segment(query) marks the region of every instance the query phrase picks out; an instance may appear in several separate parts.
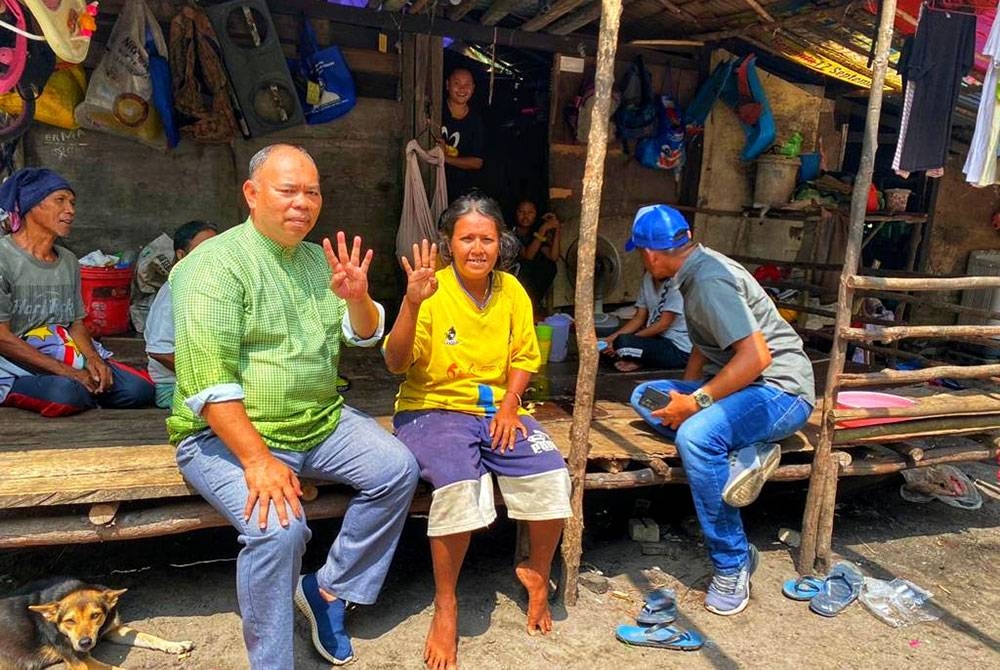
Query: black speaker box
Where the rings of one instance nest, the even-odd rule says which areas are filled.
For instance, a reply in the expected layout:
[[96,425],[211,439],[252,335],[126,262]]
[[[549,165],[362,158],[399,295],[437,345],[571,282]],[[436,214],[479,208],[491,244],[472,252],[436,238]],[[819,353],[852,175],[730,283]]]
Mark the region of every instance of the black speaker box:
[[264,0],[233,0],[205,8],[216,32],[225,64],[245,125],[246,132],[251,136],[257,136],[305,123],[299,100],[269,11]]

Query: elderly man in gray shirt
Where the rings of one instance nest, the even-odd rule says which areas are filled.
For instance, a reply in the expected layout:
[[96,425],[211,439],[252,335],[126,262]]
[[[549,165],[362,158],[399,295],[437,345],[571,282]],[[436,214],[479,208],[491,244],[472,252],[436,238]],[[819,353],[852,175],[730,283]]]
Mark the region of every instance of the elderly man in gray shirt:
[[663,204],[639,209],[625,250],[640,250],[645,269],[657,279],[673,278],[683,297],[688,333],[693,346],[682,380],[658,380],[640,384],[632,394],[631,404],[654,429],[677,443],[715,572],[705,598],[706,609],[725,616],[742,612],[749,602],[750,578],[757,565],[757,550],[747,540],[738,509],[756,499],[764,482],[778,466],[781,451],[775,442],[797,431],[806,423],[816,401],[812,365],[803,350],[801,339],[781,316],[763,289],[741,265],[727,257],[692,241],[689,225],[678,211]]

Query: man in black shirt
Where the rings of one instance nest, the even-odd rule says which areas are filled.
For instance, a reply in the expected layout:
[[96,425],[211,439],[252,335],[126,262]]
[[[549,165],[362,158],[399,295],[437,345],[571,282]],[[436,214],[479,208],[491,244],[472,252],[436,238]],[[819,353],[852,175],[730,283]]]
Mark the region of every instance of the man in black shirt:
[[446,81],[447,100],[443,110],[441,136],[438,140],[446,154],[446,174],[449,200],[453,200],[479,185],[483,162],[484,129],[481,117],[471,109],[468,103],[475,91],[475,83],[471,72],[464,68],[457,68],[451,72]]

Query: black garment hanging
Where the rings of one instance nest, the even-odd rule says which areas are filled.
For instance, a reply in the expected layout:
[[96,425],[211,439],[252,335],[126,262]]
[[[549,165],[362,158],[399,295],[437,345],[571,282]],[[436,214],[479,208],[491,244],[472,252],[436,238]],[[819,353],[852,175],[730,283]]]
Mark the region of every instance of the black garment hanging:
[[930,11],[924,10],[910,49],[905,50],[900,62],[900,73],[915,86],[908,125],[905,130],[899,168],[909,172],[941,168],[945,165],[950,138],[953,112],[959,93],[962,79],[973,65],[975,53],[976,16],[956,12]]

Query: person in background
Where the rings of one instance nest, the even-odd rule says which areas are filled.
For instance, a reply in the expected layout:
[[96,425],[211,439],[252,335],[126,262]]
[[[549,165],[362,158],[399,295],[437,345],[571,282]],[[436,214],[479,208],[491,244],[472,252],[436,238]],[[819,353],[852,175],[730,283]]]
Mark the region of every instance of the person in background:
[[[156,389],[156,407],[169,408],[172,402],[176,379],[174,372],[174,328],[171,293],[169,282],[165,282],[158,291],[151,305],[144,333],[148,363],[147,369]],[[217,226],[208,222],[193,220],[182,225],[174,232],[173,241],[175,256],[175,265],[203,241],[215,236],[218,232]]]
[[110,408],[137,408],[149,406],[154,400],[154,386],[145,374],[113,359],[112,354],[93,339],[83,321],[87,313],[82,298],[80,267],[74,254],[56,242],[70,234],[75,218],[76,195],[68,181],[48,168],[24,168],[14,173],[0,186],[0,205],[6,216],[9,233],[0,238],[0,404],[36,412],[46,417],[65,416],[100,406]]
[[457,68],[451,72],[446,80],[446,98],[442,115],[441,135],[436,141],[445,150],[446,176],[449,200],[453,200],[480,186],[484,157],[485,132],[481,116],[468,105],[476,89],[472,72],[465,68]]
[[538,316],[557,273],[557,264],[561,251],[560,237],[561,223],[556,215],[551,212],[544,214],[539,223],[536,204],[529,200],[523,200],[518,204],[515,214],[516,223],[515,234],[521,244],[516,275],[528,293],[535,308],[535,312]]
[[683,308],[683,300],[676,284],[669,279],[658,281],[648,272],[644,272],[637,302],[635,315],[614,332],[602,339],[605,344],[601,353],[615,359],[614,367],[621,372],[633,372],[644,366],[663,369],[682,369],[686,366],[691,350],[691,343],[688,337]]
[[[236,565],[237,592],[245,642],[253,670],[293,669],[294,606],[308,619],[315,651],[337,666],[355,658],[344,620],[348,603],[373,604],[382,587],[418,482],[418,468],[408,449],[370,417],[346,405],[335,387],[342,343],[374,347],[384,331],[384,309],[368,295],[368,271],[373,251],[362,254],[360,236],[349,249],[344,232],[320,246],[304,241],[315,225],[323,202],[317,165],[305,149],[285,144],[265,146],[251,158],[243,192],[251,214],[247,221],[202,243],[170,273],[176,335],[176,399],[167,426],[171,443],[177,445],[177,463],[186,480],[237,529],[242,547]],[[334,482],[356,489],[324,563],[316,573],[299,574],[310,532],[301,501],[300,476]]]
[[509,518],[526,521],[530,554],[514,571],[528,594],[527,633],[550,633],[553,620],[548,606],[550,566],[566,519],[571,516],[569,475],[559,450],[535,419],[521,408],[521,399],[531,376],[541,365],[529,298],[513,276],[496,268],[504,254],[505,225],[498,204],[482,194],[473,193],[454,200],[443,217],[439,241],[446,266],[437,271],[437,245],[413,245],[413,265],[405,256],[401,261],[407,276],[407,288],[397,319],[383,346],[388,370],[406,375],[397,395],[393,422],[398,438],[415,454],[422,476],[435,489],[427,521],[435,583],[434,614],[425,645],[424,659],[430,670],[447,670],[457,667],[458,623],[457,581],[473,531],[490,525],[496,517],[491,473],[496,473]]
[[738,508],[751,503],[780,462],[780,446],[775,442],[794,433],[806,423],[816,402],[813,369],[798,335],[778,313],[775,304],[752,276],[736,261],[694,242],[687,222],[677,210],[664,204],[639,208],[625,249],[640,251],[645,269],[657,280],[672,279],[682,294],[688,333],[693,347],[682,380],[655,380],[638,385],[631,396],[631,405],[654,429],[677,444],[714,570],[705,598],[705,608],[719,615],[734,615],[744,610],[750,601],[750,581],[758,562],[758,550],[747,540]]

